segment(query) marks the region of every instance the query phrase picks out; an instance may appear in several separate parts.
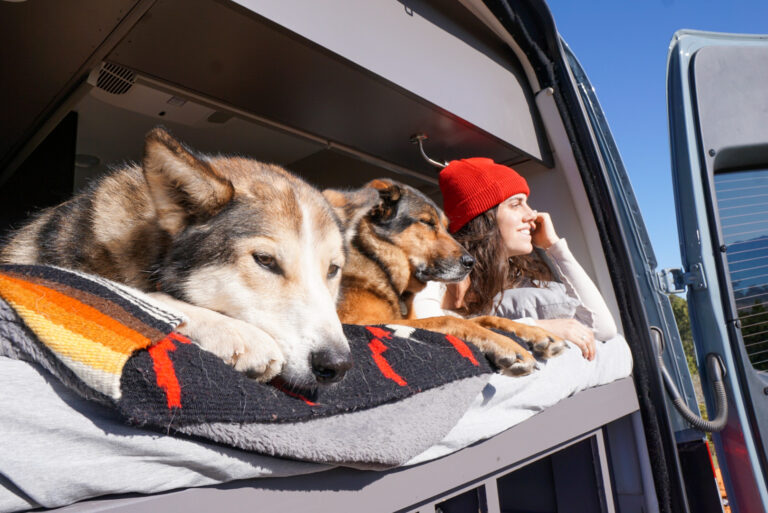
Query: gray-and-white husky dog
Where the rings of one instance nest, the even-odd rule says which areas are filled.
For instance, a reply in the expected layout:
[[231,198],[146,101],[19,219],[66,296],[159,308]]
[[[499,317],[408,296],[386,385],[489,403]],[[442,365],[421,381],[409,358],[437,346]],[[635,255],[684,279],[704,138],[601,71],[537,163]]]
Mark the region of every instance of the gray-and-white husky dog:
[[53,265],[94,274],[143,290],[188,317],[180,330],[205,349],[259,380],[267,381],[278,375],[289,385],[305,389],[340,380],[352,363],[350,349],[335,309],[345,257],[344,237],[336,214],[319,191],[281,167],[239,157],[196,155],[161,128],[155,128],[146,135],[143,162],[111,173],[65,203],[44,210],[10,236],[0,253],[0,263]]

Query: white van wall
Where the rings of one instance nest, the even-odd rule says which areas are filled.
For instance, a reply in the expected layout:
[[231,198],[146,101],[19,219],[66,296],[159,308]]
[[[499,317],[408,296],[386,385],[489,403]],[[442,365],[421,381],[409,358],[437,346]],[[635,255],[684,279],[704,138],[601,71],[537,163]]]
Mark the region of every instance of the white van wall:
[[554,169],[548,169],[538,163],[530,161],[516,165],[515,168],[528,179],[532,192],[532,203],[536,209],[546,211],[551,214],[559,235],[566,238],[573,254],[601,291],[620,331],[624,332],[621,326],[621,318],[600,237],[571,147],[568,137],[553,98],[546,88],[536,95],[536,101],[554,158]]

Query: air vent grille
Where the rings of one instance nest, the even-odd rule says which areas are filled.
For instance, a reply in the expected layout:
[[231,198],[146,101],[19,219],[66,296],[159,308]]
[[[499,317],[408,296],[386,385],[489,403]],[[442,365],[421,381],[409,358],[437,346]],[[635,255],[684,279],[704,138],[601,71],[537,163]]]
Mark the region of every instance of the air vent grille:
[[136,74],[130,70],[115,64],[107,63],[103,63],[101,68],[99,69],[96,86],[100,89],[112,94],[118,95],[127,93],[131,88],[135,82]]

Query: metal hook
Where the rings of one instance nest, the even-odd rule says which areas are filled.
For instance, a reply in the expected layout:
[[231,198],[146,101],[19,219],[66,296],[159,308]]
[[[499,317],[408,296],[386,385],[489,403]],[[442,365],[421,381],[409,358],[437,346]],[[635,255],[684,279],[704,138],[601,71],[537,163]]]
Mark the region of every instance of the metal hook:
[[434,166],[442,169],[448,165],[448,162],[441,162],[434,160],[427,155],[424,150],[423,145],[423,141],[428,139],[428,135],[421,133],[413,135],[410,139],[410,142],[414,144],[418,144],[419,149],[422,156],[428,163]]

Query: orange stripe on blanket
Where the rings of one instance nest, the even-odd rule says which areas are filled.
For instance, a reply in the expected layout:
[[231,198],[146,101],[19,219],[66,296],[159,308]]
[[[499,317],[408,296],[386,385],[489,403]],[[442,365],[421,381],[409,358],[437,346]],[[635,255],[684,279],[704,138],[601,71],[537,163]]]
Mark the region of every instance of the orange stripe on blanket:
[[50,288],[0,274],[0,295],[10,302],[16,303],[44,316],[54,323],[118,352],[127,354],[150,345],[151,341],[144,336],[88,305]]
[[[29,329],[33,331],[44,345],[48,348],[88,384],[103,391],[107,389],[114,390],[114,382],[109,381],[113,378],[107,378],[107,382],[100,378],[96,378],[96,382],[85,378],[83,373],[89,372],[77,365],[82,364],[92,369],[106,372],[117,376],[118,381],[124,365],[132,353],[118,352],[88,338],[69,330],[62,326],[52,322],[46,317],[38,312],[8,300],[8,304],[17,312]],[[112,396],[112,391],[107,394]]]

